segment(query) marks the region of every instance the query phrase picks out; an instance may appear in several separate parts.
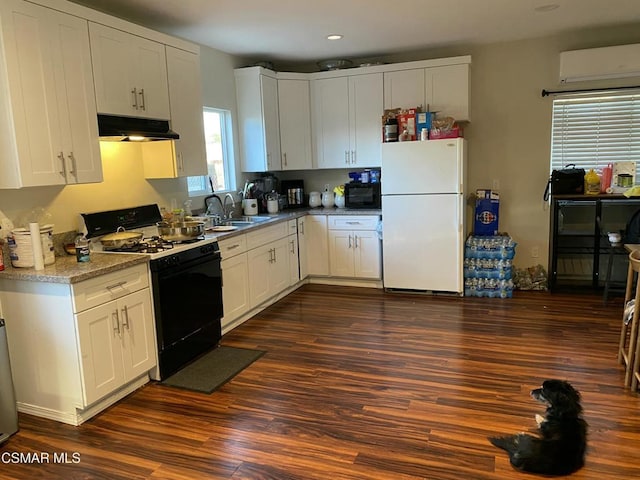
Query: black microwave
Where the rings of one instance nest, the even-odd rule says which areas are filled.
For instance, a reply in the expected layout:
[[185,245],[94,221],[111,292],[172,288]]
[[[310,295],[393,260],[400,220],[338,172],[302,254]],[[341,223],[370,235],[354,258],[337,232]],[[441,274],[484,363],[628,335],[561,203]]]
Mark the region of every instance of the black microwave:
[[348,208],[373,209],[377,209],[381,208],[381,183],[368,183],[353,182],[345,184],[345,207]]

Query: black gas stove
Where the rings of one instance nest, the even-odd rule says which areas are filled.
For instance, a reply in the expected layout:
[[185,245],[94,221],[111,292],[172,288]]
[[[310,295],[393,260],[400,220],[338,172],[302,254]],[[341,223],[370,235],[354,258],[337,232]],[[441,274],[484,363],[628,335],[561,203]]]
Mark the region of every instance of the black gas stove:
[[[87,214],[82,214],[88,237],[92,239],[92,249],[111,254],[145,254],[150,256],[151,281],[158,350],[160,379],[166,378],[203,353],[217,346],[221,338],[221,319],[223,314],[222,291],[221,256],[215,236],[205,236],[178,243],[165,241],[158,235],[156,223],[161,220],[160,211],[157,205],[147,205],[139,207]],[[143,239],[138,244],[115,250],[103,250],[99,241],[101,236],[117,231],[118,227],[143,232]]]

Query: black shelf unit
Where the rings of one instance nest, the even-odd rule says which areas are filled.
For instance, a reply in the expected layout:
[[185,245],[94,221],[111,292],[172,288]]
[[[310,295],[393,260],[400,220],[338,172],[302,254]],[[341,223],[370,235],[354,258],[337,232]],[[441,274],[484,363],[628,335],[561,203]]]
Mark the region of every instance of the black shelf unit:
[[608,238],[608,232],[619,232],[623,234],[627,223],[634,212],[640,209],[640,198],[628,198],[621,195],[581,195],[577,196],[559,195],[551,198],[551,212],[549,266],[549,287],[551,291],[582,289],[598,290],[604,287],[609,256],[613,255],[611,280],[612,284],[625,285],[627,270],[627,255],[623,248],[612,248]]

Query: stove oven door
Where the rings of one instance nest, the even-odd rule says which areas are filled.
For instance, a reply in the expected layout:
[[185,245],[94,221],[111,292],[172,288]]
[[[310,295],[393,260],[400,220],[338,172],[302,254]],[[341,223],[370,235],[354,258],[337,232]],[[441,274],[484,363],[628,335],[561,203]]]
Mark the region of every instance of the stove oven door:
[[164,268],[154,268],[154,262],[151,263],[153,292],[161,379],[165,378],[203,353],[217,346],[221,338],[221,319],[223,314],[220,258],[219,253],[205,256],[189,262]]

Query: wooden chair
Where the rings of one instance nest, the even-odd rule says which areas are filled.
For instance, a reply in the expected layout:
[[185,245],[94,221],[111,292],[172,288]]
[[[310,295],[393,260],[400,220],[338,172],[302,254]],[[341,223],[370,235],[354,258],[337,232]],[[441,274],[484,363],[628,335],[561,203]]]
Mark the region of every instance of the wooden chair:
[[624,312],[618,352],[618,361],[625,366],[625,386],[630,386],[635,390],[637,387],[640,374],[637,373],[640,362],[640,344],[638,341],[638,325],[640,314],[640,281],[636,282],[634,297],[634,278],[640,271],[640,250],[634,250],[629,255],[629,261],[624,306],[633,298],[635,298],[635,305],[633,315],[631,320],[628,324],[624,322]]

